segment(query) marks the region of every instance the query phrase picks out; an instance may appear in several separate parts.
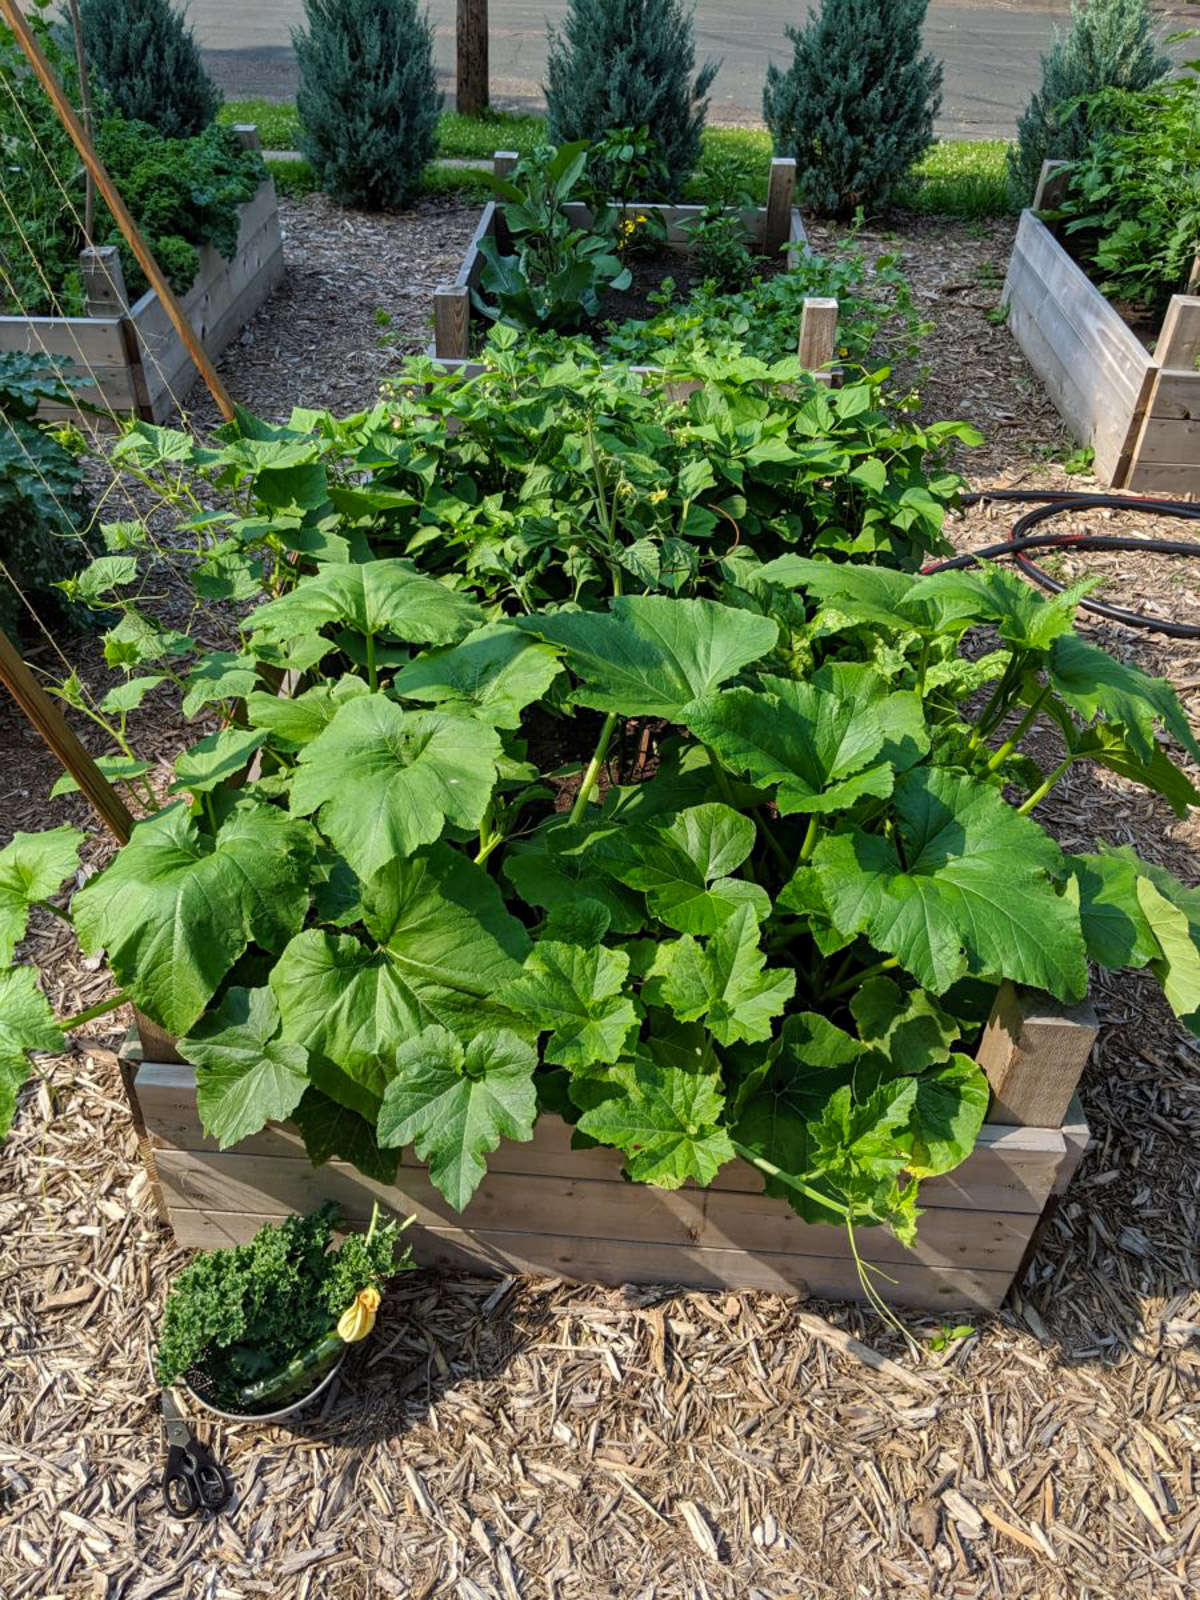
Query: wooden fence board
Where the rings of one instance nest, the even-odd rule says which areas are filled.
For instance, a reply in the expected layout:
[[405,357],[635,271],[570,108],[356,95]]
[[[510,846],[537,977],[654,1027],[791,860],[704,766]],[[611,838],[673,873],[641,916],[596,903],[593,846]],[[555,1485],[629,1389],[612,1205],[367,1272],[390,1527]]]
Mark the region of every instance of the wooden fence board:
[[[579,1238],[569,1235],[531,1235],[499,1230],[460,1231],[425,1228],[417,1224],[406,1235],[420,1264],[492,1275],[519,1273],[617,1285],[628,1283],[666,1283],[698,1289],[762,1289],[788,1294],[804,1293],[836,1299],[861,1299],[863,1293],[851,1259],[762,1253],[752,1256],[740,1250]],[[1012,1281],[1012,1270],[994,1271],[971,1267],[939,1268],[912,1260],[886,1270],[893,1281],[883,1285],[889,1302],[939,1310],[962,1307],[980,1311],[998,1309]],[[245,1242],[267,1221],[279,1219],[264,1214],[175,1209],[171,1218],[179,1245],[208,1248]]]
[[[929,1209],[975,1210],[1033,1215],[1041,1212],[1066,1152],[1062,1134],[1054,1129],[1005,1127],[986,1123],[974,1152],[961,1168],[923,1184],[920,1204]],[[489,1172],[517,1175],[535,1174],[573,1179],[600,1179],[623,1185],[620,1152],[602,1147],[572,1149],[572,1128],[559,1118],[547,1115],[538,1119],[533,1140],[526,1143],[503,1142],[489,1158]],[[148,1132],[162,1146],[190,1152],[216,1152],[216,1144],[202,1132],[196,1108],[194,1071],[189,1065],[157,1062],[143,1064],[136,1079],[137,1095]],[[299,1132],[291,1125],[272,1124],[238,1145],[238,1152],[269,1158],[306,1158]],[[712,1186],[715,1191],[756,1194],[763,1188],[760,1175],[739,1160],[724,1167]],[[407,1151],[403,1167],[420,1165]]]

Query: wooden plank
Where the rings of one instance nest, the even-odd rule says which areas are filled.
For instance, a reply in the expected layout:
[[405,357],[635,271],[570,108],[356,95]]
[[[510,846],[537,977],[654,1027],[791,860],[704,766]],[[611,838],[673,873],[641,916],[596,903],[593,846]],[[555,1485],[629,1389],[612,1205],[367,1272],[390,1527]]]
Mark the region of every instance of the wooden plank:
[[129,301],[120,256],[115,246],[86,247],[80,253],[80,266],[89,318],[120,317],[128,315]]
[[1043,161],[1031,207],[1034,212],[1056,209],[1065,197],[1068,181],[1069,162],[1062,160]]
[[802,258],[811,254],[809,243],[801,212],[794,207],[791,212],[789,238],[789,248],[787,256],[787,268],[791,270],[798,266]]
[[1167,369],[1157,372],[1147,405],[1146,415],[1137,439],[1125,485],[1127,489],[1139,492],[1200,494],[1200,371]]
[[493,156],[493,172],[498,179],[505,180],[510,179],[520,159],[519,152],[506,150],[496,150]]
[[499,211],[496,202],[490,200],[486,205],[470,241],[461,266],[453,282],[454,287],[470,289],[477,286],[484,264],[484,260],[479,248],[480,242],[485,238],[495,234],[498,226]]
[[[416,1226],[405,1235],[419,1264],[492,1275],[527,1274],[614,1285],[629,1283],[667,1283],[698,1289],[763,1289],[783,1293],[856,1300],[863,1298],[855,1267],[849,1258],[753,1255],[737,1250],[602,1239],[582,1240],[566,1235],[529,1235],[497,1229],[466,1233]],[[882,1284],[889,1302],[942,1311],[959,1307],[980,1310],[998,1309],[1011,1283],[1011,1272],[962,1267],[943,1269],[912,1260],[886,1270],[893,1281]],[[247,1241],[267,1221],[276,1221],[284,1214],[234,1213],[200,1209],[176,1209],[171,1213],[177,1239],[183,1246],[211,1248]]]
[[435,359],[466,359],[469,348],[470,318],[470,292],[465,284],[442,285],[435,292],[434,299]]
[[1153,361],[1114,310],[1031,211],[1023,211],[1002,298],[1009,308],[1009,328],[1076,438],[1095,448],[1097,475],[1117,483],[1124,477],[1152,379]]
[[775,257],[789,239],[797,166],[795,158],[776,158],[771,160],[767,203],[761,230],[760,246],[763,256]]
[[810,297],[804,300],[798,343],[799,359],[806,370],[826,380],[831,378],[837,349],[838,301],[832,298]]
[[1189,295],[1175,295],[1171,298],[1155,347],[1154,358],[1160,367],[1194,373],[1200,364],[1200,297]]
[[[346,1162],[332,1162],[315,1169],[304,1155],[267,1160],[254,1154],[160,1150],[154,1155],[163,1194],[171,1207],[225,1211],[307,1212],[325,1200],[334,1200],[346,1218],[369,1218],[373,1203],[414,1216],[425,1227],[477,1232],[498,1229],[529,1234],[558,1233],[569,1216],[571,1236],[581,1239],[612,1239],[818,1258],[848,1254],[847,1238],[835,1218],[830,1225],[802,1223],[784,1202],[762,1195],[689,1187],[674,1191],[617,1181],[488,1171],[463,1215],[456,1213],[434,1187],[423,1166],[403,1165],[394,1186],[371,1181]],[[915,1256],[930,1266],[1014,1270],[1023,1256],[1037,1216],[934,1208],[921,1217]],[[864,1258],[883,1264],[904,1264],[914,1253],[883,1229],[862,1229],[859,1246]]]
[[[922,1185],[922,1207],[1027,1214],[1040,1213],[1065,1155],[1063,1135],[1056,1129],[1017,1128],[985,1123],[975,1150],[962,1167]],[[605,1180],[623,1186],[620,1152],[604,1148],[572,1149],[572,1128],[560,1119],[546,1114],[537,1121],[533,1140],[527,1143],[504,1142],[489,1158],[489,1172]],[[148,1131],[160,1144],[186,1151],[213,1152],[217,1145],[203,1134],[196,1107],[194,1069],[185,1064],[167,1064],[160,1060],[144,1062],[137,1076],[138,1096]],[[303,1142],[294,1126],[273,1124],[238,1145],[239,1152],[269,1158],[303,1157]],[[713,1190],[759,1194],[763,1183],[755,1169],[738,1160],[725,1167],[714,1182]],[[419,1165],[408,1152],[404,1166]]]
[[976,1057],[992,1088],[992,1102],[987,1116],[993,1124],[1058,1128],[1063,1123],[1098,1033],[1098,1022],[1090,1003],[1067,1007],[1043,995],[1020,991],[1007,981],[1001,987]]

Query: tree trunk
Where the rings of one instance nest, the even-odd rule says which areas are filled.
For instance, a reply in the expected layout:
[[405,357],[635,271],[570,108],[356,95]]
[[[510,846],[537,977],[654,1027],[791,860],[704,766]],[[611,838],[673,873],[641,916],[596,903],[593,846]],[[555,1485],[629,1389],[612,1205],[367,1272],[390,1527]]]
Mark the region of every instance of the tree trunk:
[[463,115],[477,116],[487,109],[489,103],[488,82],[489,72],[488,49],[488,0],[457,0],[457,26],[456,57],[457,67],[456,108]]

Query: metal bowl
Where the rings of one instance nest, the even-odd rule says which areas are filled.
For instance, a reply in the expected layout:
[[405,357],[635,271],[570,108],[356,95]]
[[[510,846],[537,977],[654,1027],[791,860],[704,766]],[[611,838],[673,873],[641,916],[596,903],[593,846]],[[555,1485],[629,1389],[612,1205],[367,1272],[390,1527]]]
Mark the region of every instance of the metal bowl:
[[189,1397],[210,1414],[232,1423],[268,1423],[290,1418],[306,1408],[327,1390],[340,1371],[349,1348],[343,1345],[336,1357],[312,1387],[282,1407],[268,1411],[255,1411],[239,1412],[223,1409],[210,1398],[211,1386],[205,1373],[200,1369],[194,1369],[188,1373],[182,1385]]

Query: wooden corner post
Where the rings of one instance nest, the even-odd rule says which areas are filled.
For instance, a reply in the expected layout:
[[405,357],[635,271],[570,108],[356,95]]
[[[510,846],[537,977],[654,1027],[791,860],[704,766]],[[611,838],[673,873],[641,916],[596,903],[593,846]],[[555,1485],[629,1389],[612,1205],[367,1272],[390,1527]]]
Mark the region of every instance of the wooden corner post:
[[469,289],[464,285],[444,285],[435,289],[434,306],[434,358],[466,360],[469,353],[469,336],[470,304]]
[[502,180],[509,180],[520,159],[519,151],[497,150],[493,156],[493,171],[496,178]]
[[991,1085],[992,1101],[987,1120],[1000,1125],[1060,1128],[1064,1122],[1098,1034],[1098,1020],[1088,1001],[1074,1006],[1063,1005],[1042,994],[1019,990],[1007,981],[1001,985],[976,1056]]
[[1048,160],[1043,162],[1032,203],[1031,209],[1036,212],[1054,209],[1060,204],[1066,193],[1068,171],[1070,163],[1063,160]]
[[804,299],[798,343],[798,354],[804,369],[823,382],[831,382],[836,354],[839,305],[837,299],[811,297]]
[[797,164],[795,158],[777,158],[771,160],[768,195],[762,240],[762,254],[768,257],[776,256],[790,241],[792,204],[796,181]]

